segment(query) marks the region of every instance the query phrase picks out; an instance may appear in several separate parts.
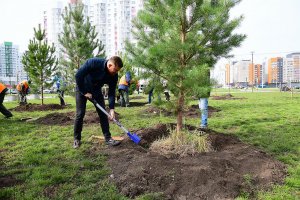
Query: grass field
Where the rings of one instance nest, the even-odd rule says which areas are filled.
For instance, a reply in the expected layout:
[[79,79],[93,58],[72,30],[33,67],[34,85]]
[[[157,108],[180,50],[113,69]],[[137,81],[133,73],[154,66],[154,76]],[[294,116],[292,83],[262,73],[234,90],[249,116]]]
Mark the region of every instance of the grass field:
[[[14,117],[10,119],[5,119],[0,115],[0,177],[11,177],[12,187],[0,187],[0,199],[127,199],[118,192],[115,185],[109,182],[110,169],[107,164],[105,154],[92,157],[86,152],[91,151],[92,143],[88,142],[88,138],[92,135],[102,135],[99,124],[84,126],[82,137],[83,144],[78,151],[72,148],[73,136],[73,126],[49,126],[23,122],[19,119],[27,117],[41,117],[54,112],[64,112],[75,111],[75,102],[73,97],[67,97],[66,102],[72,104],[68,109],[51,111],[35,112],[13,112]],[[289,176],[285,179],[285,184],[280,186],[276,185],[269,191],[262,191],[257,194],[257,199],[300,199],[300,94],[282,93],[274,91],[252,91],[231,90],[233,96],[244,99],[228,100],[209,100],[209,105],[222,110],[209,119],[209,127],[216,131],[237,136],[243,141],[256,146],[272,155],[277,159],[285,163],[288,167]],[[152,126],[158,123],[164,123],[175,122],[175,117],[166,117],[162,115],[148,117],[143,115],[142,111],[146,106],[141,107],[116,108],[116,112],[120,113],[123,125],[130,130],[135,130]],[[199,126],[199,119],[185,118],[184,122],[195,126]],[[111,131],[115,136],[122,133],[117,126],[111,125]],[[44,103],[59,103],[59,98],[46,98]],[[7,108],[17,107],[17,102],[4,102]],[[229,90],[217,90],[211,95],[222,95]],[[145,195],[137,199],[155,199],[155,195]],[[136,101],[146,102],[147,97],[143,95],[144,99],[135,100]],[[37,100],[30,100],[29,103],[41,103]],[[88,109],[94,109],[92,104],[88,103]],[[190,104],[197,104],[196,100]],[[246,199],[242,196],[238,199]]]

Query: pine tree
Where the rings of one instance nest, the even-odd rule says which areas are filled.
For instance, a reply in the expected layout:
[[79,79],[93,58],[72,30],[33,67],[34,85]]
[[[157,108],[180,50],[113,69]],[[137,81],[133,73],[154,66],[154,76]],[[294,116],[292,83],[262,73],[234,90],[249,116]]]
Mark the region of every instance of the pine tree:
[[60,65],[62,69],[63,73],[65,77],[72,85],[76,82],[74,77],[76,72],[80,67],[88,58],[95,57],[105,57],[104,46],[100,40],[95,38],[97,38],[97,34],[95,30],[95,26],[92,26],[89,20],[89,16],[85,18],[84,13],[84,6],[81,2],[74,5],[70,3],[68,8],[66,7],[63,16],[64,23],[63,28],[63,32],[59,37],[59,41],[62,46],[63,57],[60,60]]
[[45,31],[41,29],[41,25],[39,23],[37,31],[34,27],[34,38],[29,41],[28,49],[25,53],[22,58],[22,62],[24,66],[24,70],[29,74],[29,77],[32,81],[32,85],[36,85],[35,86],[40,88],[42,96],[42,105],[43,103],[43,91],[45,86],[49,86],[51,85],[50,81],[48,84],[47,82],[56,72],[58,61],[55,55],[55,48],[53,43],[51,47],[47,41]]
[[188,99],[194,96],[198,97],[210,90],[211,86],[209,79],[209,71],[220,57],[227,56],[233,47],[239,46],[246,36],[242,34],[234,34],[233,32],[238,26],[242,20],[242,16],[231,20],[229,18],[229,12],[231,8],[235,6],[238,1],[226,0],[213,1],[207,0],[150,0],[145,2],[144,9],[139,12],[137,17],[134,22],[134,29],[133,34],[138,43],[135,45],[127,41],[126,46],[126,50],[135,66],[141,66],[146,69],[168,81],[168,87],[175,96],[176,100],[174,104],[177,115],[177,134],[181,131],[183,123],[183,112],[184,106]]

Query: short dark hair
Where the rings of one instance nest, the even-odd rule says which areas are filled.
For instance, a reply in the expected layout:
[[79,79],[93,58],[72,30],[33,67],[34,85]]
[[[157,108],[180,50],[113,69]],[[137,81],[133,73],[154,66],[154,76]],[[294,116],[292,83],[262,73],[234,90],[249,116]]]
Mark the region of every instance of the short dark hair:
[[113,62],[114,64],[120,68],[124,67],[123,66],[123,63],[121,58],[118,56],[112,56],[109,60]]

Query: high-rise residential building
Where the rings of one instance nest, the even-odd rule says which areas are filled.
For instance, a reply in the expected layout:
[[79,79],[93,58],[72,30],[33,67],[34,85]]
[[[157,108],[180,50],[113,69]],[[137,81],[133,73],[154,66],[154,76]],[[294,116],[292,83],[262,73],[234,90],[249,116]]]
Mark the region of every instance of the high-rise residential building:
[[99,38],[105,46],[106,56],[118,55],[124,50],[125,46],[125,39],[133,40],[131,33],[132,25],[132,21],[136,16],[138,11],[142,6],[142,1],[138,0],[99,0],[97,4],[94,7],[93,17],[94,21],[93,25],[95,25],[97,33]]
[[231,80],[234,85],[247,86],[247,85],[249,82],[249,72],[250,60],[240,60],[242,61],[233,62],[231,73],[232,80],[231,78]]
[[252,62],[249,60],[243,60],[239,61],[235,61],[225,65],[225,83],[226,85],[239,86],[243,86],[245,87],[253,84],[257,86],[259,85],[263,85],[267,82],[266,77],[265,69],[264,65],[258,64],[254,64],[254,67],[252,67]]
[[46,17],[43,18],[48,20],[45,21],[44,19],[44,27],[46,30],[46,26],[47,28],[46,33],[47,31],[47,38],[50,46],[53,42],[56,48],[56,55],[58,58],[62,56],[61,53],[61,46],[58,40],[59,36],[63,29],[63,23],[62,14],[64,11],[64,7],[68,5],[64,5],[61,1],[58,1],[50,8],[46,11],[43,11],[46,13]]
[[[263,68],[261,64],[255,64],[250,63],[249,66],[249,81],[248,81],[250,85],[258,85],[262,83],[263,75]],[[254,68],[253,66],[254,65]]]
[[296,52],[298,53],[293,53],[286,55],[286,58],[283,58],[283,83],[298,83],[299,86],[300,80],[300,52]]
[[1,44],[0,45],[0,81],[9,86],[13,86],[17,84],[20,80],[25,78],[27,77],[25,72],[24,71],[23,66],[21,62],[21,57],[19,53],[19,47],[11,42],[5,42]]
[[105,48],[107,46],[106,39],[107,33],[106,33],[107,15],[107,5],[106,0],[100,0],[94,5],[93,10],[94,8],[94,18],[93,18],[95,26],[96,32],[98,33],[98,37],[101,42],[102,40],[102,44],[104,45]]
[[262,74],[261,79],[262,77],[261,81],[261,85],[264,85],[268,83],[268,71],[267,73],[268,67],[268,62],[267,58],[264,58],[263,62],[262,63]]
[[275,58],[270,58],[268,61],[268,84],[275,84],[277,87],[277,84],[281,84],[283,81],[283,58],[281,57],[273,57]]
[[260,64],[255,64],[254,73],[255,82],[253,82],[257,85],[262,84],[264,72],[263,74],[263,66]]
[[226,64],[225,69],[225,84],[228,85],[230,84],[230,76],[231,78],[230,73],[230,64]]
[[[85,5],[84,10],[84,15],[90,19],[91,24],[95,26],[98,34],[98,38],[104,45],[105,50],[108,57],[114,55],[118,55],[124,51],[125,44],[125,40],[128,39],[134,43],[131,32],[132,26],[132,19],[136,17],[137,13],[143,6],[143,0],[96,0],[92,1],[86,0],[70,0],[71,5],[78,2],[81,2]],[[49,32],[51,31],[51,36],[50,41],[54,43],[58,52],[61,47],[58,41],[58,35],[62,32],[63,22],[61,15],[64,11],[63,10],[66,5],[64,5],[60,2],[54,6],[49,13],[49,19],[47,19]]]

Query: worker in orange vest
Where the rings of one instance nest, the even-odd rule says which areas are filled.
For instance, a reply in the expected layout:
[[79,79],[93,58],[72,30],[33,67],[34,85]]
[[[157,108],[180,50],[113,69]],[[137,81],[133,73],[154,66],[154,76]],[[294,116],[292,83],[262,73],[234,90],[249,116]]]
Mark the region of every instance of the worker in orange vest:
[[17,90],[19,95],[20,101],[20,105],[22,105],[27,104],[27,100],[26,96],[29,92],[29,87],[30,81],[24,80],[19,83],[18,84],[16,87]]
[[126,74],[122,76],[119,82],[118,90],[120,94],[120,106],[123,107],[128,107],[129,105],[129,87],[132,81],[131,80],[131,76],[130,72],[126,72]]
[[4,84],[0,83],[0,112],[7,118],[9,118],[13,116],[11,112],[5,108],[3,104],[4,98],[6,94],[6,93],[8,90],[6,86]]

